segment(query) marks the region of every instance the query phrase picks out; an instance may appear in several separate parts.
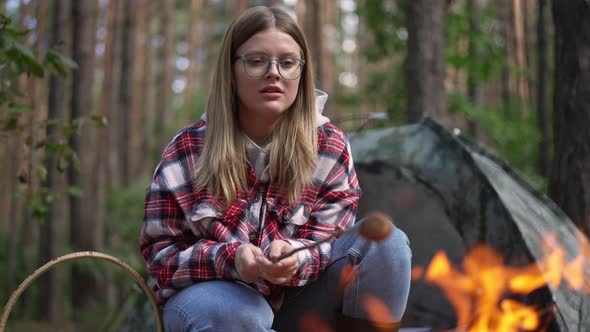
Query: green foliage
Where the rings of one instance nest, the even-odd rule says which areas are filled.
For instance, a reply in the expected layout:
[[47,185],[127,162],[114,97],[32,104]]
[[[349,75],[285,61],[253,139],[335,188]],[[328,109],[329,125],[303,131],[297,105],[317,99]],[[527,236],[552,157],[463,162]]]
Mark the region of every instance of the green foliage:
[[[34,109],[21,101],[25,96],[12,85],[22,75],[26,75],[32,78],[43,78],[47,73],[66,77],[71,69],[78,67],[72,59],[53,49],[46,49],[39,55],[43,62],[39,62],[32,50],[19,41],[28,34],[30,30],[20,30],[11,26],[11,20],[0,13],[0,69],[3,79],[0,83],[0,109],[5,109],[0,118],[0,131],[8,132],[22,135],[30,153],[35,153],[40,150],[44,151],[43,157],[34,164],[28,166],[30,174],[43,182],[49,171],[45,165],[45,161],[52,156],[57,156],[57,170],[63,174],[69,166],[79,172],[80,164],[75,152],[70,145],[70,140],[74,135],[79,135],[84,127],[89,124],[98,125],[106,125],[106,119],[102,116],[93,116],[89,118],[79,118],[71,121],[50,119],[32,122],[30,118],[35,118]],[[56,193],[52,193],[48,188],[41,187],[18,193],[26,195],[25,208],[33,217],[42,221],[47,217],[48,205],[55,199]],[[40,132],[45,132],[52,128],[57,128],[58,135],[49,137],[45,140],[38,141],[33,136]],[[81,195],[79,188],[70,188],[70,194]],[[23,178],[21,182],[27,183],[28,179]]]
[[116,235],[117,240],[110,249],[109,253],[121,259],[138,271],[145,271],[143,258],[139,254],[139,236],[142,224],[143,216],[143,203],[146,191],[146,185],[150,181],[144,178],[139,180],[130,186],[113,188],[109,191],[107,203],[107,207],[106,226],[109,233]]
[[374,62],[384,58],[388,58],[393,54],[405,51],[407,33],[405,21],[405,16],[403,11],[404,1],[382,0],[367,0],[359,4],[358,11],[359,16],[364,16],[370,31],[374,39],[373,45],[365,53],[369,61]]
[[[406,54],[406,40],[404,0],[365,0],[359,7],[358,14],[363,16],[372,38],[372,44],[364,55],[376,70],[368,73],[369,77],[366,89],[366,97],[371,101],[385,105],[392,124],[402,124],[405,120],[406,98],[407,98],[403,65]],[[508,68],[510,75],[519,77],[528,74],[520,72],[516,67],[506,65],[506,46],[499,33],[498,26],[502,24],[490,3],[480,8],[474,26],[469,26],[472,13],[465,1],[454,1],[449,3],[446,19],[446,65],[466,75],[470,84],[481,86],[499,77],[503,68]],[[486,144],[491,146],[501,157],[507,160],[542,188],[546,187],[544,180],[538,174],[537,166],[538,144],[540,136],[532,105],[516,100],[497,107],[488,107],[473,105],[463,91],[449,91],[449,112],[462,114],[466,119],[475,122],[484,134]]]
[[[373,38],[371,46],[366,49],[363,54],[370,63],[379,63],[378,68],[372,67],[363,74],[370,76],[365,90],[367,99],[372,102],[384,104],[392,124],[402,124],[405,118],[406,93],[404,71],[404,60],[406,52],[407,33],[404,9],[404,1],[384,0],[367,0],[358,5],[358,14],[365,17],[369,31]],[[388,65],[383,69],[383,64]]]
[[[537,147],[541,137],[536,123],[535,112],[527,108],[532,107],[523,103],[516,103],[512,105],[508,105],[507,109],[502,109],[487,107],[479,107],[470,102],[464,95],[456,92],[449,94],[449,111],[455,113],[461,113],[469,120],[475,121],[488,139],[493,145],[487,147],[493,149],[498,155],[507,160],[534,183],[543,190],[547,185],[545,181],[538,173],[535,162],[538,155]],[[466,133],[469,135],[474,133]]]
[[[495,77],[499,74],[505,60],[505,46],[493,29],[498,24],[497,19],[493,11],[490,7],[482,8],[476,23],[473,27],[468,26],[471,14],[466,6],[456,6],[457,10],[450,10],[447,15],[446,50],[447,64],[456,68],[465,70],[473,84],[480,84],[486,82]],[[473,50],[467,49],[470,44]],[[474,55],[469,53],[474,51]]]

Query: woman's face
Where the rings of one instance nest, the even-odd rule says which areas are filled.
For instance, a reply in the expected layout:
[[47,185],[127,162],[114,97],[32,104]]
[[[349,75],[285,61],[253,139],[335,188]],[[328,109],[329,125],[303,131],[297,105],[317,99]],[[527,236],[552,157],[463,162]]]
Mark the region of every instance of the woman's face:
[[[282,77],[279,73],[276,60],[272,62],[267,73],[259,77],[251,76],[245,69],[245,60],[239,59],[233,63],[233,69],[239,103],[239,116],[241,120],[259,121],[261,125],[265,123],[274,123],[279,117],[284,112],[293,104],[297,94],[300,78],[289,80]],[[280,59],[288,58],[301,59],[301,49],[294,39],[287,34],[275,28],[271,28],[255,34],[239,47],[236,54],[239,57],[245,55],[261,55],[252,61],[260,61],[265,56]],[[291,64],[287,61],[286,66]]]

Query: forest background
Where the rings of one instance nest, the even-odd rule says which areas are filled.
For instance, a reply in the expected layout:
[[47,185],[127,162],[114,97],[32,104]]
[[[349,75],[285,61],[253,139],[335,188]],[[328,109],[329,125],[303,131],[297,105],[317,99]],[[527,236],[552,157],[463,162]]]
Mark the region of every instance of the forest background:
[[[205,108],[222,34],[230,21],[249,6],[264,4],[281,6],[296,16],[310,43],[318,86],[330,95],[326,113],[336,125],[348,131],[413,123],[428,115],[486,146],[527,176],[538,187],[547,193],[586,234],[590,234],[590,85],[590,3],[586,0],[411,0],[157,0],[0,0],[0,165],[0,304],[4,304],[21,281],[39,266],[62,254],[91,249],[119,257],[146,276],[138,248],[138,238],[143,216],[143,195],[163,148],[178,129],[199,119]],[[69,264],[52,270],[23,294],[11,318],[13,322],[40,320],[59,326],[75,324],[93,329],[115,329],[124,317],[130,296],[139,294],[130,281],[101,262]]]

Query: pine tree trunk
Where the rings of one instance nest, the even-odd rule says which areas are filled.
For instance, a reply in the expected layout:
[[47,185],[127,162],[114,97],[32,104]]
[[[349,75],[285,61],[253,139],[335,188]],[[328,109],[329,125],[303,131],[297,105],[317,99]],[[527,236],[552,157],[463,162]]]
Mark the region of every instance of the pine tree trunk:
[[541,135],[541,139],[539,145],[539,172],[543,177],[548,178],[550,165],[550,144],[551,134],[550,121],[547,102],[548,91],[547,87],[548,77],[547,52],[548,54],[547,39],[547,34],[546,27],[548,23],[547,16],[547,0],[539,0],[538,6],[537,29],[537,53],[538,57],[537,72],[537,113],[539,129]]
[[122,130],[122,125],[119,119],[120,113],[124,111],[119,108],[118,92],[121,87],[121,83],[119,79],[119,73],[121,69],[122,59],[122,49],[124,10],[125,10],[124,1],[113,1],[113,9],[109,8],[108,10],[114,10],[113,19],[109,21],[111,37],[110,37],[112,46],[109,58],[105,68],[105,75],[109,75],[109,80],[105,80],[105,84],[110,84],[107,91],[103,92],[108,99],[102,101],[107,102],[106,109],[108,113],[109,123],[108,130],[108,167],[107,178],[109,187],[113,188],[119,185],[122,181],[122,163],[119,157],[123,142],[119,142],[120,136],[119,132]]
[[119,112],[116,120],[121,125],[119,130],[118,141],[120,148],[118,158],[121,162],[121,181],[120,185],[128,186],[130,182],[130,154],[131,150],[130,139],[132,104],[131,105],[132,79],[134,77],[133,66],[135,34],[135,0],[124,0],[122,36],[122,59],[121,67],[118,73],[120,82],[119,93]]
[[[67,223],[67,205],[66,188],[67,184],[65,174],[58,170],[59,156],[51,153],[44,164],[48,172],[47,177],[43,184],[55,195],[56,199],[49,206],[46,223],[40,223],[40,245],[38,266],[42,265],[64,253],[65,238]],[[41,319],[56,322],[62,321],[65,317],[64,308],[64,289],[65,275],[63,269],[52,269],[41,276],[38,283],[44,287],[39,287],[38,304]],[[70,2],[66,0],[55,1],[53,8],[53,20],[51,28],[49,47],[53,47],[61,42],[65,42],[61,52],[69,55],[69,50],[64,47],[71,44],[65,41],[69,40],[67,35],[71,30],[70,25]],[[48,120],[64,121],[68,118],[66,112],[67,106],[66,79],[53,74],[49,79],[48,110]],[[59,135],[59,128],[50,125],[47,129],[47,143],[58,143]]]
[[130,142],[130,180],[133,182],[141,176],[142,172],[142,167],[145,165],[146,157],[142,152],[143,145],[142,124],[145,111],[142,107],[142,102],[146,96],[146,91],[142,88],[145,77],[143,70],[147,56],[147,48],[145,39],[146,21],[146,8],[148,0],[136,0],[136,4],[133,10],[135,13],[133,55],[132,62],[133,66],[132,70],[133,74],[131,87],[131,105],[130,128],[131,135]]
[[410,124],[420,121],[424,115],[435,117],[440,121],[446,122],[446,116],[447,100],[445,90],[445,73],[446,69],[445,48],[445,39],[444,35],[445,27],[446,5],[445,1],[415,0],[406,2],[406,17],[408,32],[406,67],[407,107],[408,112],[407,117]]
[[303,29],[307,39],[309,47],[312,63],[315,79],[318,87],[320,87],[324,84],[322,75],[323,69],[323,52],[324,50],[322,46],[322,19],[321,15],[322,9],[322,1],[318,0],[305,0],[305,18],[303,24]]
[[160,3],[161,7],[161,20],[162,34],[164,38],[161,48],[160,59],[161,77],[158,88],[156,101],[157,105],[156,113],[157,118],[156,125],[156,134],[158,138],[157,145],[163,148],[170,138],[168,133],[171,114],[172,103],[171,102],[172,92],[171,88],[173,76],[175,68],[174,61],[174,56],[175,42],[173,24],[174,0],[164,0]]
[[[143,70],[144,79],[142,83],[142,88],[145,94],[141,102],[141,108],[143,113],[142,134],[143,145],[142,149],[143,155],[148,157],[147,160],[154,158],[155,144],[154,134],[155,122],[155,90],[156,78],[154,70],[156,48],[152,46],[152,41],[154,34],[152,21],[154,20],[155,15],[158,4],[149,0],[146,4],[146,10],[145,23],[146,27],[144,37],[146,47],[144,48],[145,56],[145,60]],[[145,176],[149,175],[155,165],[148,165],[144,164],[142,175]],[[162,145],[157,148],[162,150]]]
[[[27,102],[32,111],[26,116],[28,134],[26,140],[26,162],[28,166],[27,181],[26,202],[34,198],[38,198],[40,194],[40,188],[41,174],[38,170],[41,168],[40,152],[37,147],[39,142],[43,140],[43,132],[37,128],[37,123],[45,118],[43,100],[45,79],[31,76],[26,78]],[[42,51],[45,45],[46,31],[45,23],[46,21],[47,1],[38,1],[40,2],[28,4],[30,15],[36,20],[36,24],[34,38],[34,42],[31,48],[35,57],[38,62],[42,63]],[[28,243],[33,252],[38,252],[39,236],[39,229],[36,224],[40,221],[36,218],[32,209],[26,208],[24,214],[22,233],[23,243]],[[25,312],[33,314],[33,318],[36,314],[34,292],[30,292],[23,296],[20,304],[25,308]],[[24,270],[29,271],[34,270],[38,257],[36,256],[23,256]],[[38,289],[38,284],[32,287]]]
[[196,75],[198,62],[199,40],[198,42],[199,30],[201,23],[201,15],[200,15],[203,5],[203,0],[190,0],[190,15],[191,19],[189,23],[187,40],[188,38],[188,53],[189,65],[186,71],[186,84],[183,97],[183,114],[188,115],[192,115],[193,113],[191,109],[193,107],[192,103],[192,99],[196,92],[195,89]]
[[[92,84],[94,77],[96,19],[98,15],[97,2],[94,0],[72,1],[73,33],[73,59],[79,65],[73,74],[71,114],[72,119],[88,116],[92,110]],[[75,135],[71,138],[70,145],[77,154],[80,161],[80,171],[70,168],[69,173],[69,186],[80,188],[84,197],[77,195],[71,195],[70,200],[70,236],[73,251],[96,250],[100,245],[97,241],[97,237],[102,230],[98,229],[93,211],[88,211],[89,197],[92,193],[88,185],[87,179],[92,176],[89,171],[92,160],[88,158],[94,153],[91,145],[92,141],[88,134],[88,127],[79,136]],[[73,265],[72,270],[72,302],[73,308],[80,308],[93,303],[98,291],[96,277],[80,268],[79,265]]]
[[550,194],[553,199],[586,235],[590,237],[590,132],[588,128],[590,124],[590,3],[585,0],[571,0],[565,1],[553,0],[553,15],[556,32],[555,39],[556,69],[554,103],[554,157],[550,187]]

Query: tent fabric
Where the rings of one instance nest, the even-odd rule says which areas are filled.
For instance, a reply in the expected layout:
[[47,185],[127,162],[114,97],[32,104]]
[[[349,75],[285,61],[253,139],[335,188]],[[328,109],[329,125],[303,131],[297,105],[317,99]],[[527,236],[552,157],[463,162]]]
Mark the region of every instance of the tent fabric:
[[[526,266],[546,256],[547,235],[554,235],[558,246],[564,249],[569,259],[579,255],[580,243],[587,245],[587,240],[557,206],[506,163],[483,148],[460,135],[459,131],[452,131],[427,117],[421,123],[402,127],[369,130],[348,134],[360,183],[364,193],[359,206],[359,216],[374,210],[380,210],[391,215],[397,225],[407,233],[412,243],[414,265],[426,267],[436,251],[445,251],[455,266],[460,266],[465,253],[476,244],[484,243],[499,252],[508,266]],[[562,286],[542,288],[520,300],[542,308],[552,308],[548,331],[590,331],[590,305],[589,296]],[[439,289],[422,281],[413,281],[404,326],[428,326],[436,330],[453,328],[457,321],[454,311]],[[586,266],[583,275],[585,280],[590,280],[590,272]]]

